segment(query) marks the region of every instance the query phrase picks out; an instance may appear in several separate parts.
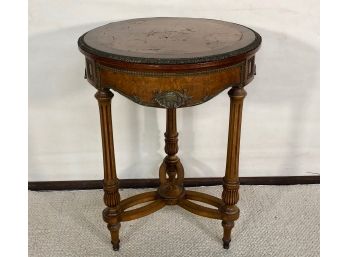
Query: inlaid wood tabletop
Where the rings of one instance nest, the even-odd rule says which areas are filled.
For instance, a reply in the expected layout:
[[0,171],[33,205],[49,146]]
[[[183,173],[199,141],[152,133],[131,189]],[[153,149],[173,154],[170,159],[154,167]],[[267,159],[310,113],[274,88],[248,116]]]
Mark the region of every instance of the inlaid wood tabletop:
[[136,19],[110,23],[92,30],[83,35],[80,39],[80,47],[87,52],[103,57],[119,60],[138,63],[171,64],[182,64],[203,62],[223,59],[229,57],[235,56],[253,50],[259,46],[261,39],[259,35],[254,31],[241,25],[217,20],[188,18],[176,18],[150,18]]

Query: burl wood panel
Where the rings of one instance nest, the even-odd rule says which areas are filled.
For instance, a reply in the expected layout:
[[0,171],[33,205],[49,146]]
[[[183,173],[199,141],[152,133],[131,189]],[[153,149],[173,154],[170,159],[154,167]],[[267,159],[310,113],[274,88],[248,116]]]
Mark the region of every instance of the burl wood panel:
[[111,88],[135,102],[142,105],[157,107],[167,107],[165,102],[161,101],[161,96],[163,98],[168,97],[168,94],[172,94],[172,97],[177,97],[176,106],[171,106],[174,108],[185,107],[200,104],[207,101],[215,96],[225,89],[233,85],[239,85],[243,79],[243,62],[232,66],[219,69],[196,73],[154,73],[146,72],[142,73],[115,69],[104,66],[101,66],[100,70],[101,82],[100,80],[101,87],[107,87]]
[[175,108],[186,107],[204,103],[212,98],[227,88],[235,86],[244,86],[251,82],[256,72],[255,55],[248,55],[241,61],[237,63],[218,68],[206,69],[195,71],[178,72],[144,71],[121,69],[117,67],[111,67],[100,63],[86,56],[86,79],[94,86],[99,89],[104,88],[110,88],[125,96],[136,103],[147,106],[163,108]]

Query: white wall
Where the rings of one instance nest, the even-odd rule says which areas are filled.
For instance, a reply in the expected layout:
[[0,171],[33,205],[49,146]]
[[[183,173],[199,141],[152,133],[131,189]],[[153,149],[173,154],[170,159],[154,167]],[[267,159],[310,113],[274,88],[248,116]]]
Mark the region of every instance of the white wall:
[[[83,33],[95,27],[109,22],[138,17],[175,16],[214,18],[243,24],[257,30],[263,36],[263,44],[257,55],[257,75],[252,83],[247,86],[248,95],[245,102],[242,130],[240,170],[240,176],[255,176],[310,175],[319,174],[319,0],[294,0],[290,1],[268,0],[248,0],[244,1],[228,0],[213,1],[207,0],[194,1],[180,0],[171,1],[87,0],[30,0],[29,17],[29,181],[49,180],[102,179],[102,153],[97,102],[94,97],[95,90],[84,78],[84,59],[77,47],[77,39]],[[158,168],[164,156],[163,134],[165,129],[165,110],[139,106],[116,94],[113,100],[113,110],[117,171],[120,178],[149,178],[158,176]],[[228,123],[229,100],[226,91],[207,103],[196,107],[178,110],[179,156],[184,164],[186,177],[223,176],[225,165]]]

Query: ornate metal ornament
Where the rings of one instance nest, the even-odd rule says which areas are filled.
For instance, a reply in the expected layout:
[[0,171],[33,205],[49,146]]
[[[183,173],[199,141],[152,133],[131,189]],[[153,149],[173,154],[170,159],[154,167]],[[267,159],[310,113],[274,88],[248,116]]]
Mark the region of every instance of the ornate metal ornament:
[[169,109],[182,107],[182,106],[186,105],[187,101],[191,99],[193,97],[188,96],[185,92],[172,91],[168,91],[166,92],[156,92],[154,97],[154,101],[163,107]]
[[129,97],[131,100],[138,104],[143,104],[142,100],[137,96],[135,95],[133,95]]

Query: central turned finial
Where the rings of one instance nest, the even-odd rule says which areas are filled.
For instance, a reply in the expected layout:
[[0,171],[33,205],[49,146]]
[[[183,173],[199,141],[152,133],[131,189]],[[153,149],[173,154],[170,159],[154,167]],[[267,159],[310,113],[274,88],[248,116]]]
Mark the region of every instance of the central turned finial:
[[167,155],[164,159],[159,171],[160,182],[160,186],[158,191],[161,196],[165,199],[167,204],[177,204],[178,200],[184,196],[183,182],[184,174],[184,170],[179,158],[176,155],[178,151],[178,135],[176,121],[176,111],[175,107],[170,109],[166,109],[167,114],[166,117],[166,132],[164,133],[165,139],[165,151]]

